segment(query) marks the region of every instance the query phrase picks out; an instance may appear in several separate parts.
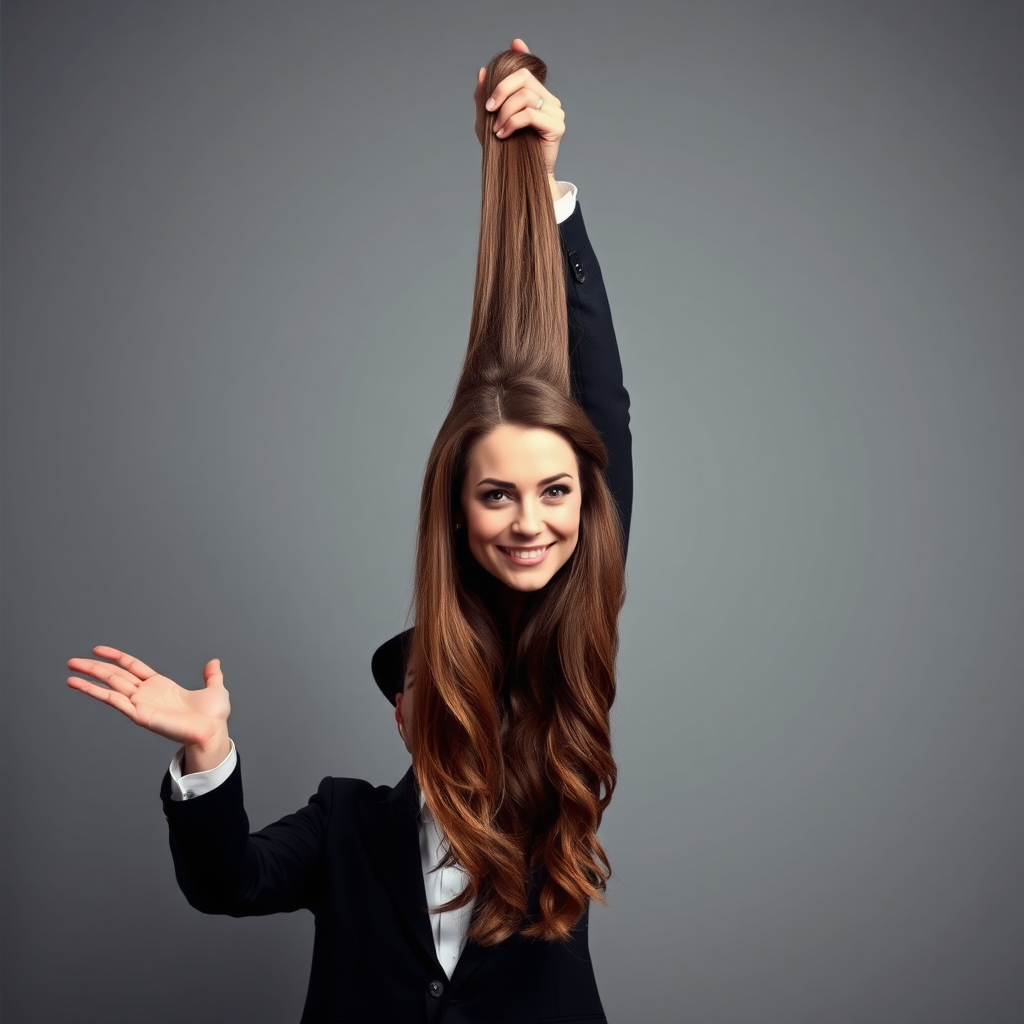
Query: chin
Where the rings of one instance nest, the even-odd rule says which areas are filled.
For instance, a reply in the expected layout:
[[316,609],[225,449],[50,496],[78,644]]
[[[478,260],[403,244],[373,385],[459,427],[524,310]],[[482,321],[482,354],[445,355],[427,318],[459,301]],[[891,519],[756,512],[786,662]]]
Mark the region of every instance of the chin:
[[543,590],[572,560],[576,545],[566,552],[562,542],[557,541],[551,544],[542,564],[535,566],[511,565],[501,545],[490,545],[474,550],[470,547],[469,552],[478,569],[513,593],[529,594]]
[[511,589],[520,592],[534,592],[544,588],[550,582],[554,575],[553,573],[540,579],[526,579],[517,577],[513,579],[499,576],[498,579]]

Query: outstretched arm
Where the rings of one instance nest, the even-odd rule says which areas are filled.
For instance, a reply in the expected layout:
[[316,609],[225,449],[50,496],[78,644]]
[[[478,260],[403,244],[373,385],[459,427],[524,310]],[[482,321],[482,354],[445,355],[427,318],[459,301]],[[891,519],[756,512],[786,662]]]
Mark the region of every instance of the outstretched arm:
[[206,913],[254,916],[314,907],[317,897],[325,829],[330,810],[330,780],[324,780],[317,793],[304,808],[250,835],[248,818],[244,808],[240,761],[223,784],[195,799],[180,801],[172,799],[170,774],[165,774],[161,792],[177,882],[190,905]]
[[[305,809],[251,836],[242,800],[240,768],[236,761],[226,780],[200,797],[178,800],[168,771],[161,789],[178,882],[190,903],[205,912],[241,915],[270,913],[309,905],[312,900],[328,794],[319,795]],[[93,649],[96,658],[72,658],[67,667],[79,674],[68,678],[68,685],[112,707],[142,727],[184,745],[183,772],[206,772],[221,766],[234,750],[226,728],[231,706],[218,659],[207,662],[203,689],[187,690],[128,653],[102,645]]]

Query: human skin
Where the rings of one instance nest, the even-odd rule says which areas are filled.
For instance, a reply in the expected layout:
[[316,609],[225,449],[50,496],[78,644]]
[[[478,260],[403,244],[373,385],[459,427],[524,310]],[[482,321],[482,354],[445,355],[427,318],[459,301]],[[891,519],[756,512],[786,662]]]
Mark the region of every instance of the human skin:
[[67,678],[69,686],[106,703],[120,711],[138,725],[181,744],[185,750],[183,771],[190,773],[212,769],[222,762],[231,750],[227,724],[230,713],[230,701],[219,659],[209,660],[203,670],[204,688],[200,690],[185,689],[126,652],[106,646],[93,647],[93,653],[107,661],[72,657],[67,664],[69,669],[106,685],[102,687],[95,682],[75,676]]
[[499,581],[514,591],[527,592],[542,589],[568,560],[578,544],[581,503],[578,463],[569,441],[552,430],[502,424],[476,442],[470,450],[461,496],[462,522],[469,548],[476,561]]

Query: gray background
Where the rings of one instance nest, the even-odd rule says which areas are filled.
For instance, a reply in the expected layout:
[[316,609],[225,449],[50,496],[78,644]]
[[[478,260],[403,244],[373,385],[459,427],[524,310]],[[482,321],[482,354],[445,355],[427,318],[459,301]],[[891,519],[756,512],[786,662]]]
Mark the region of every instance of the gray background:
[[3,382],[2,1014],[5,1022],[295,1021],[304,996],[313,930],[309,915],[240,921],[199,916],[176,891],[156,791],[172,746],[64,686],[64,660],[102,642],[121,646],[193,686],[207,657],[222,656],[254,825],[300,806],[326,773],[395,782],[408,761],[368,670],[372,648],[406,622],[418,483],[466,342],[478,219],[478,160],[470,98],[476,67],[519,33],[546,59],[569,118],[559,174],[576,182],[607,280],[634,408],[637,493],[614,727],[622,780],[602,831],[615,871],[607,907],[593,913],[592,946],[609,1019],[619,1022],[1019,1022],[1024,1019],[1024,548],[1022,9],[1018,2],[594,2],[40,2],[3,4]]

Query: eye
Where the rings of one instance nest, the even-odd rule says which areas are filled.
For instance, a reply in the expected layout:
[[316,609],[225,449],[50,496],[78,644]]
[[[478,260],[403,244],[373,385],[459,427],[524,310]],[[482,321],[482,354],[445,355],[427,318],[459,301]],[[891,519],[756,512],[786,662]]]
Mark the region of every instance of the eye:
[[545,492],[546,497],[554,499],[560,499],[566,497],[572,492],[572,488],[565,484],[555,484],[548,488]]
[[504,503],[512,498],[506,491],[500,489],[496,489],[487,492],[482,495],[484,501],[497,504]]

